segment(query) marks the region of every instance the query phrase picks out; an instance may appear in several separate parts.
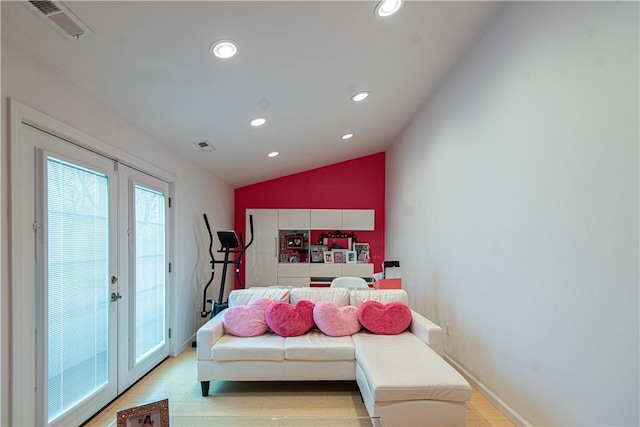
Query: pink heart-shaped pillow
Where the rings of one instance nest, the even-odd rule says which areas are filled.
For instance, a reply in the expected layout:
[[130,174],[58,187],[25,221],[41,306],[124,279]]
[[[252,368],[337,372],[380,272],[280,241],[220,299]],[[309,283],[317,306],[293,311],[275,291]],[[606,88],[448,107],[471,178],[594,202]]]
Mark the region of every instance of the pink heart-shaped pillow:
[[265,320],[269,327],[277,334],[284,337],[290,337],[302,335],[310,330],[314,325],[313,315],[314,303],[307,300],[300,300],[294,306],[285,302],[278,302],[273,304],[268,307],[265,313]]
[[259,298],[245,306],[237,306],[227,309],[223,314],[222,320],[225,330],[230,334],[241,337],[249,337],[262,335],[267,331],[268,326],[265,320],[265,313],[268,307],[274,303],[270,298]]
[[358,308],[354,306],[350,306],[338,307],[337,304],[331,301],[319,301],[315,306],[313,313],[313,318],[315,323],[322,332],[327,335],[336,337],[343,336],[348,336],[356,333],[361,330],[361,325],[358,319],[357,314]]
[[375,334],[386,335],[393,335],[401,333],[408,328],[412,320],[412,314],[410,309],[406,304],[399,302],[392,302],[387,304],[383,304],[376,301],[370,300],[364,302],[358,309],[357,316],[359,321],[366,329]]

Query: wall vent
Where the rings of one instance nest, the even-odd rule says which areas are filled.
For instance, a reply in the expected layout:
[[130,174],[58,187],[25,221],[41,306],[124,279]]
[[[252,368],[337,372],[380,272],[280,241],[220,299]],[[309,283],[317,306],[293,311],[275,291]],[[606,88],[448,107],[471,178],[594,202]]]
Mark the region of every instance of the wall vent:
[[77,17],[60,2],[56,1],[29,1],[23,3],[58,31],[66,38],[72,38],[78,40],[83,36],[91,32],[85,24],[80,21]]
[[209,141],[206,140],[200,141],[193,143],[204,152],[211,152],[215,150],[215,148]]

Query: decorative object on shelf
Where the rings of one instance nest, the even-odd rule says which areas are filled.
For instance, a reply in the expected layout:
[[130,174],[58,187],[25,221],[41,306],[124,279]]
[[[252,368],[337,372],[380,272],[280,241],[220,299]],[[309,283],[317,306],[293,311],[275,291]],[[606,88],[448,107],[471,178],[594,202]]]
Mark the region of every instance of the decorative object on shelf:
[[319,234],[317,244],[327,246],[328,250],[339,249],[344,249],[351,250],[353,243],[357,242],[357,237],[354,232],[348,233],[337,230],[329,233],[323,232]]
[[324,263],[332,263],[334,262],[333,253],[332,251],[324,251]]
[[322,263],[323,261],[323,255],[325,250],[326,252],[327,248],[327,247],[323,245],[311,245],[310,248],[311,263]]
[[354,243],[353,248],[356,253],[356,256],[357,262],[368,263],[370,262],[370,247],[369,243]]
[[336,263],[345,263],[346,261],[346,253],[347,251],[343,249],[335,249],[330,251],[333,253],[333,262]]
[[304,236],[301,234],[295,234],[297,235],[292,235],[286,236],[286,245],[287,249],[303,249],[304,247]]
[[357,256],[356,251],[352,250],[353,251],[346,251],[346,263],[356,263],[357,261]]
[[127,409],[121,410],[117,412],[117,427],[136,427],[140,426],[147,427],[169,427],[169,410],[168,399],[158,401],[146,404]]
[[352,238],[324,238],[324,245],[328,247],[328,250],[351,250],[352,246]]
[[285,250],[280,253],[279,262],[282,263],[294,263],[305,262],[307,261],[302,261],[301,254],[296,250]]

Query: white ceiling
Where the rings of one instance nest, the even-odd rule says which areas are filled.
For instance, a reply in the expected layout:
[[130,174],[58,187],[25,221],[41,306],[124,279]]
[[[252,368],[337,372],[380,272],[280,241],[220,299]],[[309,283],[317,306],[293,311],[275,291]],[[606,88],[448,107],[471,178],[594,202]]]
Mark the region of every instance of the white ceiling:
[[[63,3],[93,31],[78,41],[66,39],[21,3],[2,1],[2,36],[64,73],[67,77],[90,94],[184,156],[213,172],[230,185],[237,187],[379,152],[390,146],[491,19],[500,4],[495,2],[407,1],[396,15],[381,20],[374,16],[375,1],[193,1],[71,1]],[[224,62],[208,54],[211,42],[230,38],[239,44],[239,54]],[[369,90],[372,95],[362,103],[354,103],[349,97],[360,90]],[[193,143],[206,139],[216,147],[214,152],[202,153]],[[268,123],[256,129],[248,125],[249,119],[264,116]],[[265,156],[273,150],[282,153],[273,160]],[[348,132],[356,135],[346,142],[339,137]]]

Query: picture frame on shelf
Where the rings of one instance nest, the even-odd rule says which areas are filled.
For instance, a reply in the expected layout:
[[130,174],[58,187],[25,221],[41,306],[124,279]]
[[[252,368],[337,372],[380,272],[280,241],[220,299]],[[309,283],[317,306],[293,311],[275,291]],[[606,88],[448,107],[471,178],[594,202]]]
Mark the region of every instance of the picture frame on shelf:
[[356,251],[352,250],[350,251],[346,251],[346,263],[356,263],[357,261],[357,256]]
[[370,263],[370,247],[369,243],[354,243],[353,249],[356,253],[356,258],[357,262],[362,263]]
[[155,427],[169,427],[169,408],[168,399],[158,401],[122,410],[117,412],[117,427],[146,427],[150,426]]
[[311,262],[314,263],[320,263],[324,262],[324,258],[323,257],[324,253],[327,249],[327,247],[323,245],[310,245],[310,254]]
[[333,252],[331,251],[325,251],[323,252],[324,258],[324,263],[334,263]]
[[301,234],[296,234],[294,235],[290,235],[286,236],[286,248],[289,249],[303,249],[304,247],[304,236]]
[[346,263],[346,254],[347,250],[339,249],[338,249],[330,251],[333,253],[333,262],[336,263]]

